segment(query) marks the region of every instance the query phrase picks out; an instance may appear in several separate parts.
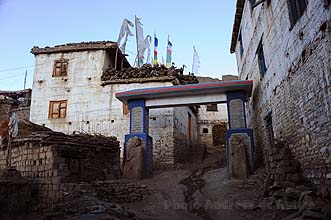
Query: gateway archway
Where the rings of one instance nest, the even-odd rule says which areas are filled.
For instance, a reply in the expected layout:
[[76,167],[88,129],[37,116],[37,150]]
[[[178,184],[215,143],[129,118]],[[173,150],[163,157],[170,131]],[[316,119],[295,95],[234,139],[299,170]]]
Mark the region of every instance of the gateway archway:
[[153,160],[153,143],[148,131],[149,123],[149,109],[194,105],[207,104],[227,103],[229,128],[226,133],[227,164],[228,166],[229,177],[241,178],[246,176],[254,170],[254,154],[253,133],[252,129],[247,128],[245,109],[245,103],[251,95],[253,80],[237,80],[233,81],[185,85],[151,88],[139,89],[116,93],[116,98],[129,106],[130,112],[130,133],[125,135],[124,156],[124,161],[126,158],[127,144],[130,139],[137,137],[143,140],[142,142],[144,150],[144,175],[148,176],[152,174]]

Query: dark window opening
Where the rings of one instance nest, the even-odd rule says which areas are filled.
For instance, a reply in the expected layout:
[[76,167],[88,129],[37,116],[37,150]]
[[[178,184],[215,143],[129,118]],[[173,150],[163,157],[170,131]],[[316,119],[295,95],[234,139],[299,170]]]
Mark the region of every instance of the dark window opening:
[[207,107],[207,111],[218,111],[217,104],[208,104]]
[[264,118],[266,125],[267,132],[269,144],[273,144],[274,142],[274,135],[272,121],[272,112],[269,112],[267,116]]
[[238,39],[240,47],[240,56],[242,57],[244,50],[243,46],[242,37],[241,30],[238,37]]
[[258,63],[261,77],[263,78],[267,70],[265,62],[263,47],[262,42],[262,38],[258,46],[256,53],[258,57]]
[[293,27],[298,19],[302,16],[307,6],[307,4],[306,0],[287,0],[289,12],[289,15],[291,23],[291,27]]
[[208,133],[208,128],[203,128],[203,133]]
[[253,9],[255,4],[256,0],[249,0],[251,5],[252,10]]

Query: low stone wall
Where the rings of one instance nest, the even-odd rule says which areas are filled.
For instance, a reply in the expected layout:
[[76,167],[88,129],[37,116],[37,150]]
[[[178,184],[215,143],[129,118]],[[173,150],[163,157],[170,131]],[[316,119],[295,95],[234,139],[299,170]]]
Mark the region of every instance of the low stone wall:
[[[63,186],[60,184],[67,183],[90,182],[92,181],[115,179],[120,177],[120,161],[119,142],[112,138],[103,137],[108,140],[109,147],[103,146],[95,140],[93,136],[88,137],[63,135],[62,133],[51,132],[51,133],[32,134],[32,135],[13,139],[12,148],[11,164],[26,178],[32,183],[33,191],[40,203],[50,203],[55,202],[62,198],[63,194],[61,193]],[[6,165],[7,152],[4,148],[0,153],[0,168],[4,169]],[[86,142],[87,139],[91,139],[90,142]]]

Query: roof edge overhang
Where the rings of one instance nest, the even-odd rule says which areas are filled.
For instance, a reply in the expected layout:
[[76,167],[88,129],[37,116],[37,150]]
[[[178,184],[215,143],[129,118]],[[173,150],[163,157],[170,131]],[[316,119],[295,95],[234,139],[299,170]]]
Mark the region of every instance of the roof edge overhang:
[[241,22],[242,18],[242,16],[244,8],[245,0],[237,0],[235,16],[234,21],[232,35],[230,50],[230,53],[234,53],[235,51],[236,46],[239,32]]

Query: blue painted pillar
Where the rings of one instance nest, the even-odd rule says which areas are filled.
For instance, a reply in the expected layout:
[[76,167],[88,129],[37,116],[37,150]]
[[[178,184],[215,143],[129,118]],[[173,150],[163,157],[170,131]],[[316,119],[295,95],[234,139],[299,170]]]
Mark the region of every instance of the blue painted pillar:
[[[229,177],[240,178],[246,178],[248,174],[254,172],[254,153],[253,130],[247,127],[246,115],[245,102],[245,91],[235,91],[233,92],[227,92],[227,102],[228,118],[229,128],[226,132],[226,151],[227,157],[228,171]],[[246,164],[239,164],[241,159],[238,158],[238,155],[234,155],[234,151],[239,152],[238,148],[243,147],[242,152],[245,152],[247,158],[243,158],[246,162]],[[236,172],[241,174],[236,175]],[[241,168],[243,172],[240,171]],[[243,175],[243,177],[240,176]]]
[[130,112],[130,133],[125,135],[124,154],[124,160],[126,159],[127,143],[130,138],[136,137],[141,138],[143,142],[144,152],[144,176],[148,176],[152,175],[153,169],[153,150],[152,137],[148,136],[149,118],[149,111],[145,105],[145,100],[141,99],[137,100],[129,100],[128,105]]

